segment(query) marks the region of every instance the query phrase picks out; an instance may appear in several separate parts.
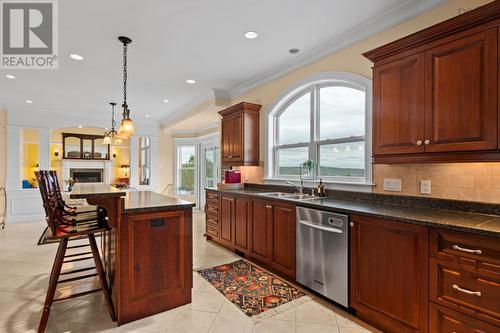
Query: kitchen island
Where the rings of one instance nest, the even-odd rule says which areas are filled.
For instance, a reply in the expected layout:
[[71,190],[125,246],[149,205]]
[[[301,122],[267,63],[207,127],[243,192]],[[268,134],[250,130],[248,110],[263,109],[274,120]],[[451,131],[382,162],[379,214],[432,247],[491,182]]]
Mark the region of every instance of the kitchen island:
[[192,276],[192,210],[194,203],[165,196],[150,191],[138,192],[123,192],[109,185],[97,184],[77,184],[70,195],[70,199],[86,199],[89,204],[105,207],[110,229],[102,238],[102,254],[115,308],[118,325],[142,318],[186,304],[191,302]]

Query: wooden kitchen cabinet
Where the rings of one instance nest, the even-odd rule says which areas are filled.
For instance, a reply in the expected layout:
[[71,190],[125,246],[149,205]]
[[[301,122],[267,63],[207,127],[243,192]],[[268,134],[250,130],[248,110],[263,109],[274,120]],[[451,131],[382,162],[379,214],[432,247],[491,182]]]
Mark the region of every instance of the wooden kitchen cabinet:
[[282,203],[275,203],[273,206],[272,233],[273,237],[272,267],[287,276],[295,279],[296,253],[296,212],[295,207],[296,206]]
[[273,209],[269,201],[256,199],[252,199],[252,217],[251,228],[250,257],[256,259],[265,264],[271,265],[272,261],[272,254],[273,232],[272,224],[273,216]]
[[428,227],[374,218],[353,215],[350,231],[351,284],[350,291],[350,306],[356,310],[356,315],[363,320],[386,332],[428,332]]
[[235,197],[229,196],[221,195],[220,208],[220,222],[219,220],[220,228],[220,235],[219,240],[221,244],[228,246],[232,248],[234,245],[234,230],[235,208]]
[[249,229],[251,225],[251,209],[250,211],[251,201],[248,199],[240,197],[235,197],[235,207],[234,230],[234,243],[235,249],[247,254],[249,249]]
[[497,28],[493,28],[434,48],[425,52],[425,87],[425,148],[425,152],[470,151],[489,150],[497,148],[498,123],[497,118]]
[[259,166],[259,113],[261,105],[250,103],[242,102],[219,112],[222,117],[221,124],[221,156],[222,166],[228,167],[233,166]]
[[363,54],[374,62],[373,73],[373,155],[375,163],[465,162],[500,160],[499,129],[499,119],[500,97],[498,63],[500,58],[499,44],[500,2],[496,1],[489,4]]
[[392,62],[375,68],[373,74],[373,109],[373,154],[423,153],[424,123],[423,103],[424,97],[424,55],[421,53],[410,57]]

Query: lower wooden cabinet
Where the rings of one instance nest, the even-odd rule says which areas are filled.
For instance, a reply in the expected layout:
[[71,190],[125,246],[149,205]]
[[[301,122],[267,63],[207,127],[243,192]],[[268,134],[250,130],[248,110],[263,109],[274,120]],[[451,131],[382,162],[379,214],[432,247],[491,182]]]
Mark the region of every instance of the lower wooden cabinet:
[[353,215],[352,220],[352,226],[350,230],[351,283],[350,292],[350,306],[355,309],[359,318],[386,332],[428,332],[428,231],[428,227]]
[[429,332],[436,333],[496,333],[500,332],[500,328],[491,325],[442,306],[430,303],[429,310]]
[[[212,240],[232,251],[236,251],[278,273],[295,281],[295,254],[296,250],[295,237],[296,222],[295,217],[295,205],[287,203],[256,199],[224,193],[216,198],[212,192],[210,205],[206,204],[210,209],[206,211],[206,234]],[[214,215],[213,211],[219,211],[218,215]],[[207,199],[209,194],[207,190]]]

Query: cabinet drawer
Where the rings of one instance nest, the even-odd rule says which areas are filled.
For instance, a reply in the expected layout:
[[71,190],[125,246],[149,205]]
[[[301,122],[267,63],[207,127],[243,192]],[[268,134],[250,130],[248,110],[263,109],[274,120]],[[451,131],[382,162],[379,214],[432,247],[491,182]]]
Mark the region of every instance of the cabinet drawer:
[[206,200],[208,201],[212,201],[217,203],[219,198],[219,195],[216,193],[211,192],[207,192],[206,195]]
[[217,217],[212,215],[207,215],[206,218],[206,224],[214,227],[218,227],[219,225],[219,221]]
[[481,273],[490,274],[496,274],[500,275],[500,243],[497,238],[469,234],[462,232],[456,232],[438,229],[431,229],[430,236],[430,243],[429,254],[434,257],[456,263],[463,267],[467,266],[473,268]]
[[456,264],[435,258],[431,258],[430,263],[430,300],[449,307],[463,313],[488,322],[493,324],[500,325],[500,279],[493,276],[484,275],[468,269],[465,269]]
[[213,226],[209,224],[207,224],[206,227],[206,233],[211,236],[215,238],[217,238],[219,237],[219,233],[218,228]]
[[465,315],[459,313],[447,308],[430,303],[429,312],[429,332],[438,333],[450,333],[454,332],[459,333],[490,333],[499,332],[500,327],[493,326]]
[[218,214],[219,210],[219,207],[217,203],[217,205],[209,202],[207,202],[205,207],[206,213],[211,214]]

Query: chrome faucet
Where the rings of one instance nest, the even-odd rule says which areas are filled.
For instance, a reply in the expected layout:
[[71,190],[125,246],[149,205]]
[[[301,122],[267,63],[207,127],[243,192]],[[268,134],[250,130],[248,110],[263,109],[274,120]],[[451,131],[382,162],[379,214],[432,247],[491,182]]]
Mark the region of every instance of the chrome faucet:
[[300,183],[300,185],[298,185],[295,183],[290,181],[286,181],[286,183],[295,187],[299,192],[301,195],[303,192],[303,181],[301,178]]

